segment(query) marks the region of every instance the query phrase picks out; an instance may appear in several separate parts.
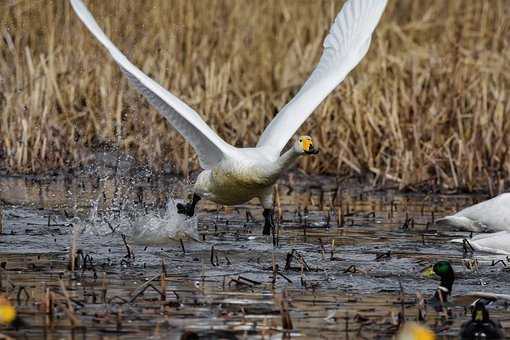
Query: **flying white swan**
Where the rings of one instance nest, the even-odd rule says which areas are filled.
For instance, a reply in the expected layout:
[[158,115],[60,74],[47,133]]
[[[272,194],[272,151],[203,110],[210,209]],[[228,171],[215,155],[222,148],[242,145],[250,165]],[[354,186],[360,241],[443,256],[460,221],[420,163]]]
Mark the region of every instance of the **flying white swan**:
[[467,240],[472,247],[476,250],[492,253],[506,255],[510,255],[510,193],[503,193],[491,199],[487,200],[466,208],[453,215],[447,216],[436,221],[436,225],[446,225],[465,230],[474,232],[491,231],[496,231],[493,233],[483,233],[467,239],[454,239],[450,242],[461,243]]
[[220,204],[230,205],[241,204],[253,198],[259,198],[264,209],[265,224],[262,234],[267,235],[274,229],[273,216],[273,186],[284,171],[302,155],[317,154],[318,150],[308,136],[300,136],[288,151],[281,154],[285,146],[306,119],[311,115],[314,110],[343,80],[362,59],[368,51],[373,32],[383,13],[387,0],[348,0],[336,18],[324,42],[324,51],[317,66],[303,86],[293,99],[285,105],[265,130],[255,148],[237,148],[228,144],[205,123],[197,112],[146,75],[126,58],[104,33],[81,0],[70,0],[76,14],[90,31],[108,51],[135,88],[144,95],[147,99],[193,147],[204,170],[200,173],[194,185],[194,194],[191,202],[185,205],[178,205],[179,212],[190,216],[194,214],[195,205],[202,197]]

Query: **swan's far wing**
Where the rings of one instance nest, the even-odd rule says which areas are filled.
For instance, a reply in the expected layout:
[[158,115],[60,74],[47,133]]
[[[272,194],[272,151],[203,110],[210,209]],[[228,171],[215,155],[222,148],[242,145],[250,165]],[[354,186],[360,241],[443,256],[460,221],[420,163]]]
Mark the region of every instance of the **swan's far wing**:
[[302,124],[311,114],[314,110],[344,79],[353,68],[360,62],[367,52],[370,44],[372,34],[384,11],[387,0],[348,0],[336,18],[323,44],[324,50],[319,62],[311,75],[297,94],[289,103],[285,105],[267,127],[260,138],[257,147],[264,147],[279,153]]
[[90,31],[108,51],[135,88],[147,98],[147,99],[193,147],[198,156],[200,164],[204,169],[209,169],[222,160],[225,155],[233,150],[233,147],[222,140],[203,120],[196,112],[178,98],[162,87],[131,63],[110,40],[98,25],[92,15],[81,0],[71,0],[71,4],[76,13],[81,20]]

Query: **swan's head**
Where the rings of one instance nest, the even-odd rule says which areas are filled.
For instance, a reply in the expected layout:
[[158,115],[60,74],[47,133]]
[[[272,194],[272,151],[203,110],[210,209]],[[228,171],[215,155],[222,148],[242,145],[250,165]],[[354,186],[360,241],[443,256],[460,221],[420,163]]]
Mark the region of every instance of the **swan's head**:
[[300,154],[306,154],[310,155],[311,154],[315,154],[319,153],[319,149],[315,147],[314,146],[311,137],[307,136],[300,136],[297,140],[294,146],[294,149]]

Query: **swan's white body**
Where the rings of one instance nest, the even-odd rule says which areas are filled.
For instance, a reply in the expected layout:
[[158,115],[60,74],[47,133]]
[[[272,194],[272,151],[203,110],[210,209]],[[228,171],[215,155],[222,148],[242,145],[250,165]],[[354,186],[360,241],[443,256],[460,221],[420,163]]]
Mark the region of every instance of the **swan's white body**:
[[272,206],[272,185],[275,183],[284,167],[278,165],[278,158],[272,159],[263,153],[258,149],[243,149],[240,153],[240,157],[224,159],[220,162],[212,169],[205,170],[200,173],[195,183],[194,191],[202,197],[221,204],[232,205],[243,203],[257,196],[262,202],[264,206]]
[[480,232],[485,230],[494,231],[510,231],[510,193],[503,193],[491,199],[466,208],[453,215],[442,218],[437,220],[436,223],[440,225],[450,225],[457,228],[469,231]]
[[260,198],[264,208],[273,208],[272,187],[284,170],[290,166],[297,157],[303,154],[302,144],[298,144],[281,156],[282,150],[301,125],[327,96],[348,74],[361,60],[368,51],[372,34],[383,13],[387,0],[348,0],[337,17],[324,43],[324,51],[319,63],[309,78],[298,93],[278,114],[265,130],[255,148],[237,148],[230,145],[218,136],[202,119],[197,112],[155,82],[130,62],[115,46],[103,32],[81,0],[71,0],[72,7],[85,25],[108,51],[135,88],[142,93],[153,106],[180,132],[196,151],[201,166],[204,170],[198,177],[193,190],[199,195],[220,204],[233,205],[243,203],[255,197]]
[[[466,208],[453,215],[442,218],[435,222],[439,225],[447,225],[464,230],[475,232],[488,231],[497,231],[492,233],[482,233],[466,239],[475,250],[503,255],[510,255],[510,193],[503,193],[491,199]],[[462,243],[465,239],[455,239],[450,242]]]
[[455,239],[450,242],[456,243],[463,243],[466,239],[472,247],[476,250],[489,253],[501,255],[510,255],[510,231],[499,231],[501,232],[489,233],[484,233],[476,235],[471,238],[461,239]]

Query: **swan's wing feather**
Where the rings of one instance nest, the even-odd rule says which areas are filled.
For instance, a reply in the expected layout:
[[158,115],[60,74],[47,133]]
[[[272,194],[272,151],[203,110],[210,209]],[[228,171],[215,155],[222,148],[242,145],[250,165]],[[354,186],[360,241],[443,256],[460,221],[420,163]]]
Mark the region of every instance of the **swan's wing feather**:
[[225,155],[230,153],[234,148],[222,140],[203,120],[199,114],[178,98],[165,89],[145,74],[128,60],[104,33],[81,0],[71,0],[71,4],[80,19],[90,31],[108,51],[135,88],[146,97],[150,104],[154,106],[188,142],[192,145],[198,156],[200,164],[204,169],[210,169],[224,158]]
[[503,193],[493,198],[465,208],[453,215],[452,217],[469,219],[476,221],[481,225],[485,226],[488,229],[494,231],[503,230],[510,231],[510,193]]
[[485,234],[485,233],[476,235],[471,238],[460,238],[451,240],[450,242],[457,243],[464,243],[465,240],[467,240],[472,248],[478,251],[486,252],[495,254],[508,255],[510,254],[510,232],[506,231],[500,231],[498,232]]
[[383,13],[387,0],[348,0],[336,18],[323,44],[324,50],[318,64],[308,79],[293,99],[285,105],[264,131],[257,145],[259,147],[266,147],[279,153],[294,134],[315,109],[344,79],[353,68],[358,64],[368,51],[372,34]]

